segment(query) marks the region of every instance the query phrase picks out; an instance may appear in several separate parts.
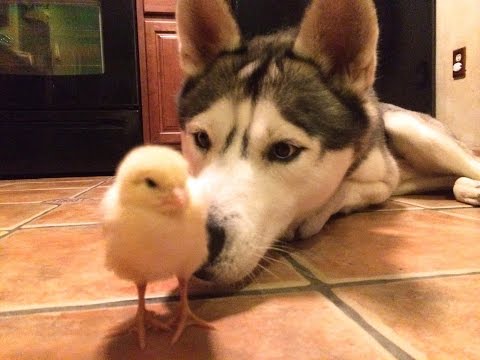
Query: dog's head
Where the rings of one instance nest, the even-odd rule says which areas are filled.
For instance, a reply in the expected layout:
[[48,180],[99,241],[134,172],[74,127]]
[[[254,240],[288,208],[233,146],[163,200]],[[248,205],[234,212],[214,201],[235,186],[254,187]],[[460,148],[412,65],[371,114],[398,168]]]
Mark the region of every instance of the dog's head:
[[178,32],[182,67],[187,77],[178,101],[182,133],[182,148],[194,172],[209,190],[211,203],[209,211],[208,226],[210,237],[208,262],[198,274],[202,278],[220,283],[234,283],[249,275],[266,252],[289,227],[325,204],[335,191],[362,151],[369,130],[371,114],[367,114],[367,100],[371,95],[375,72],[378,30],[375,9],[371,0],[313,0],[298,29],[258,38],[244,42],[226,0],[178,0],[177,5]]

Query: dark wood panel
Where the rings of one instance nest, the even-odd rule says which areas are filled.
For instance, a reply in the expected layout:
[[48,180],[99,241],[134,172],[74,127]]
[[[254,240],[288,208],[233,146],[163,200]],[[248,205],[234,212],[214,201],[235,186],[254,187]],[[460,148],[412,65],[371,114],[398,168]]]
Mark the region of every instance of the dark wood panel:
[[143,142],[150,142],[150,128],[148,108],[148,94],[147,69],[146,50],[145,27],[145,22],[143,10],[143,0],[137,0],[136,4],[137,16],[137,25],[139,57],[140,83],[141,105],[142,112]]
[[150,142],[166,144],[180,144],[180,132],[176,110],[176,95],[180,87],[182,79],[182,73],[179,64],[178,49],[176,33],[176,25],[174,20],[162,19],[150,19],[145,21],[147,66],[148,98],[148,105],[150,132]]

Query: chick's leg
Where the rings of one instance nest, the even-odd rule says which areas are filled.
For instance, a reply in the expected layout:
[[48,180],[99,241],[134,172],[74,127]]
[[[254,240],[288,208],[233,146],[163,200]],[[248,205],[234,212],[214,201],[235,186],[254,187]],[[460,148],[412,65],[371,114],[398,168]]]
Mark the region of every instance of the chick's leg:
[[138,304],[136,318],[136,328],[138,335],[139,344],[142,351],[146,345],[145,337],[146,337],[145,327],[152,328],[160,330],[170,330],[169,326],[163,323],[155,318],[155,312],[146,310],[145,305],[145,300],[146,284],[137,284],[138,300]]
[[214,329],[214,326],[192,313],[188,301],[188,281],[182,278],[178,278],[179,284],[180,299],[178,321],[177,328],[172,340],[173,345],[180,337],[186,327],[190,325],[193,325],[211,329]]
[[144,349],[146,345],[145,340],[145,311],[146,313],[145,304],[145,300],[146,284],[137,284],[138,300],[138,304],[136,318],[136,325],[138,336],[139,344],[141,349]]

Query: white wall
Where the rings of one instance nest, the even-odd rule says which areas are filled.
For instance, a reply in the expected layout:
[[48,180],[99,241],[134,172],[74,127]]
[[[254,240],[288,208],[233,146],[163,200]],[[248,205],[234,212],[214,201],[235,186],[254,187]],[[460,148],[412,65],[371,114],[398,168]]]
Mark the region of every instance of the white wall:
[[[436,75],[436,112],[437,118],[448,125],[458,137],[469,146],[480,149],[480,0],[437,0],[437,50],[436,60],[437,64]],[[466,79],[452,80],[452,50],[467,46]]]

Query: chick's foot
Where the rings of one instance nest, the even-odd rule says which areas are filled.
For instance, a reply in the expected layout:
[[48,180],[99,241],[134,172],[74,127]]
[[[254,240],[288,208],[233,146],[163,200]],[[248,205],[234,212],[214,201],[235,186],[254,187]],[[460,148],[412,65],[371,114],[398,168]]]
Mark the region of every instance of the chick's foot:
[[172,344],[176,343],[185,329],[187,327],[192,325],[209,329],[216,329],[213,325],[195,315],[191,310],[188,301],[188,281],[179,278],[180,303],[179,306],[180,307],[178,316],[177,321],[177,328],[171,342]]
[[138,298],[138,306],[135,321],[133,324],[130,324],[129,330],[133,330],[137,332],[138,335],[139,345],[142,350],[146,348],[146,339],[145,341],[146,333],[145,329],[166,330],[171,330],[168,324],[166,324],[156,318],[156,314],[152,311],[146,310],[145,305],[145,296],[146,284],[137,284]]

